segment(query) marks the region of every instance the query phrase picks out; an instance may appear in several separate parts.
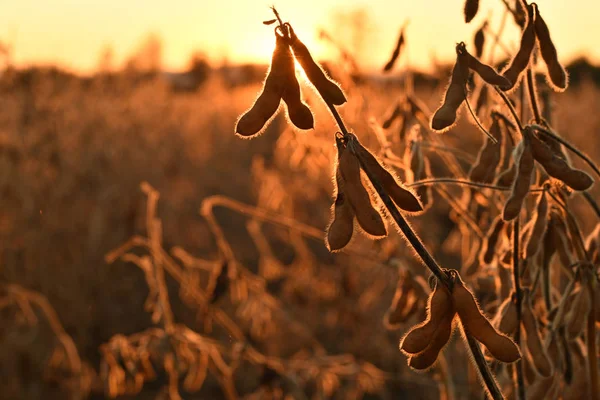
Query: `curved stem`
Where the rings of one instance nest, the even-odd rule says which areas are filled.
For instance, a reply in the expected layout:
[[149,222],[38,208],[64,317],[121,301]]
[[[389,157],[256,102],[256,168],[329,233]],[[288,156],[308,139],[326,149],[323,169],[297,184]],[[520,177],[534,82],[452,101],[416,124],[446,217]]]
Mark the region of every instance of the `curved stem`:
[[447,184],[454,184],[462,186],[467,186],[487,189],[491,189],[501,191],[509,191],[512,189],[509,187],[502,187],[489,184],[482,183],[465,180],[461,179],[449,178],[432,178],[430,179],[426,179],[414,182],[411,184],[406,184],[407,187],[417,187],[421,186],[438,184],[442,183]]
[[527,70],[527,84],[530,104],[535,121],[539,124],[542,120],[538,104],[537,96],[535,88],[535,83],[533,74],[531,66]]
[[585,191],[581,192],[581,193],[592,208],[598,217],[600,217],[600,207],[596,201],[594,199],[589,192]]
[[494,86],[494,88],[496,91],[500,96],[509,109],[518,127],[520,132],[523,130],[523,126],[519,117],[513,105],[510,100],[505,93],[501,91],[498,87]]
[[[354,152],[362,168],[392,217],[404,235],[419,257],[423,262],[439,280],[451,290],[452,286],[452,282],[448,275],[444,272],[426,248],[420,239],[399,211],[396,206],[373,173],[368,168],[360,155]],[[495,400],[504,399],[496,381],[485,359],[477,342],[469,333],[465,331],[465,335],[471,351],[477,368],[491,397]],[[353,145],[349,148],[353,151]]]

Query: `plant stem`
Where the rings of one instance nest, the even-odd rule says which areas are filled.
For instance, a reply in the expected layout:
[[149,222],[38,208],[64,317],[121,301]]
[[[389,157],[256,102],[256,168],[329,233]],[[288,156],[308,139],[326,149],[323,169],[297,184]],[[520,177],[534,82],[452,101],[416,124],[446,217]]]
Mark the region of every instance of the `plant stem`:
[[[513,224],[513,276],[515,292],[515,300],[517,312],[517,328],[514,336],[514,340],[517,346],[520,346],[521,320],[521,316],[522,294],[520,284],[520,275],[519,271],[520,253],[519,243],[520,231],[519,217],[517,216]],[[519,359],[516,364],[517,386],[518,396],[519,400],[525,400],[525,388],[523,376],[523,372],[522,359]]]
[[[438,279],[452,291],[452,281],[437,263],[408,223],[398,210],[396,206],[373,173],[367,167],[360,155],[354,152],[357,157],[362,168],[392,217],[406,238],[423,262]],[[504,398],[502,394],[476,341],[465,331],[466,337],[478,370],[490,394],[494,400]],[[350,149],[353,150],[352,144]]]
[[583,190],[582,194],[586,200],[592,208],[598,217],[600,217],[600,207],[598,204],[594,199],[589,192]]
[[527,69],[527,84],[530,104],[535,121],[539,124],[542,120],[538,104],[537,96],[535,88],[535,83],[532,69],[531,67]]
[[[362,168],[395,222],[426,267],[435,275],[438,280],[451,290],[453,283],[450,277],[441,268],[423,244],[420,239],[400,212],[379,181],[374,175],[366,166],[364,161],[354,149],[353,139],[358,143],[358,139],[354,135],[350,135],[344,124],[342,119],[337,110],[333,105],[326,102],[344,137],[350,140],[349,145],[351,150],[356,156]],[[471,335],[465,332],[466,337],[474,359],[477,368],[491,397],[495,400],[505,399],[504,398],[483,355],[479,346],[475,340]]]
[[[590,379],[591,399],[594,400],[598,400],[599,387],[598,376],[598,367],[596,343],[596,330],[595,326],[596,324],[595,317],[596,313],[595,300],[595,294],[594,286],[591,279],[586,286],[589,291],[591,299],[591,307],[587,319],[587,329],[586,336]],[[595,279],[594,275],[593,279]]]
[[[479,368],[479,373],[486,386],[490,396],[493,399],[505,399],[502,393],[498,387],[496,380],[491,372],[478,343],[474,338],[463,329],[471,352],[473,356],[473,359]],[[480,367],[485,364],[485,369]]]
[[[519,117],[513,105],[504,92],[501,91],[498,87],[494,86],[494,88],[496,91],[500,96],[509,109],[510,112],[515,120],[516,124],[519,128],[519,132],[523,132],[523,126]],[[517,140],[513,140],[514,143]]]

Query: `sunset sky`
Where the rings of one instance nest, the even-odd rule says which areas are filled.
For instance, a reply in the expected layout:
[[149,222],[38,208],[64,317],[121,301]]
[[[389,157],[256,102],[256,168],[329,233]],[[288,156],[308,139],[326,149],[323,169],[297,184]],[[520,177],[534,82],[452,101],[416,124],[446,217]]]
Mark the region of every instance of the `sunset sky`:
[[[19,0],[0,2],[0,41],[14,45],[14,62],[20,65],[39,63],[55,63],[79,72],[90,72],[97,66],[100,52],[108,46],[114,48],[115,62],[118,67],[132,53],[147,34],[154,32],[162,38],[164,46],[163,60],[166,68],[176,70],[184,67],[192,51],[201,50],[216,64],[226,59],[230,62],[268,62],[273,46],[272,27],[262,26],[261,21],[273,17],[268,7],[274,3],[284,19],[290,21],[298,34],[320,59],[335,56],[330,47],[317,38],[317,27],[323,27],[331,33],[338,32],[339,39],[356,51],[364,67],[382,66],[391,51],[402,23],[408,18],[408,53],[411,64],[427,69],[433,57],[443,61],[452,58],[454,44],[462,40],[471,44],[473,33],[486,17],[492,15],[492,28],[497,29],[503,8],[500,0],[482,0],[478,16],[470,25],[465,24],[462,15],[463,0],[428,0],[424,1],[402,0],[279,0],[272,2],[248,0]],[[600,61],[600,47],[596,43],[600,33],[597,17],[600,7],[597,0],[538,0],[541,12],[549,25],[561,58],[566,61],[584,54],[594,61]],[[367,12],[367,17],[360,21],[367,27],[353,42],[351,24],[335,25],[336,21],[346,21],[339,14],[361,8]],[[511,47],[517,44],[517,32],[510,17],[506,45]]]

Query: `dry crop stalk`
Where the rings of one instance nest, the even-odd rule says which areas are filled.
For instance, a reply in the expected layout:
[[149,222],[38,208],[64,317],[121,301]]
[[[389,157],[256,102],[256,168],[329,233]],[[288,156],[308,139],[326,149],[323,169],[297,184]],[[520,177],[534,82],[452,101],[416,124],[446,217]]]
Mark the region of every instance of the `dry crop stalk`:
[[405,42],[404,32],[405,28],[405,26],[403,26],[400,33],[399,37],[397,41],[391,57],[390,59],[386,64],[383,69],[384,72],[389,72],[394,66],[398,58],[399,58],[401,49]]

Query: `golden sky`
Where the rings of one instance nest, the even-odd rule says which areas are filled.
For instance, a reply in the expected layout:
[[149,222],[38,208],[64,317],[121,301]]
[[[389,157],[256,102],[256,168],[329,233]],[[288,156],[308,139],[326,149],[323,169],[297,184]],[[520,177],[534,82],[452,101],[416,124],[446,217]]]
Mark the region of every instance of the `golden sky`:
[[[400,27],[406,19],[410,20],[407,32],[409,61],[417,67],[428,68],[433,57],[444,61],[453,58],[454,44],[462,40],[471,44],[473,33],[486,17],[491,16],[493,29],[498,27],[503,8],[500,0],[482,0],[478,16],[470,25],[465,24],[462,15],[463,0],[276,0],[271,2],[250,0],[4,0],[0,2],[0,40],[13,45],[15,62],[19,65],[35,63],[56,63],[77,71],[88,72],[96,68],[101,50],[110,45],[114,50],[117,66],[133,52],[147,34],[153,32],[161,37],[164,45],[163,60],[166,68],[177,69],[184,67],[192,51],[201,50],[217,63],[225,59],[231,62],[268,62],[274,43],[272,27],[263,26],[261,21],[273,18],[268,7],[274,3],[284,19],[290,21],[301,38],[320,59],[335,56],[330,47],[319,40],[316,33],[319,26],[337,35],[350,48],[359,51],[360,62],[365,67],[382,66],[393,47]],[[596,61],[600,60],[600,47],[595,43],[600,35],[600,26],[597,22],[600,4],[597,0],[537,0],[541,12],[549,26],[560,57],[566,61],[583,54]],[[368,16],[358,21],[366,26],[359,37],[352,29],[349,20],[339,17],[340,12],[363,8]],[[518,38],[513,21],[509,18],[506,45],[514,48]],[[335,21],[345,21],[344,26],[334,25]]]

